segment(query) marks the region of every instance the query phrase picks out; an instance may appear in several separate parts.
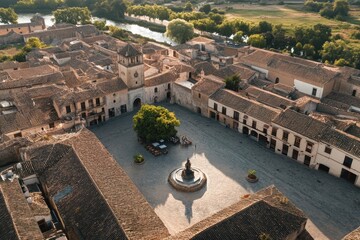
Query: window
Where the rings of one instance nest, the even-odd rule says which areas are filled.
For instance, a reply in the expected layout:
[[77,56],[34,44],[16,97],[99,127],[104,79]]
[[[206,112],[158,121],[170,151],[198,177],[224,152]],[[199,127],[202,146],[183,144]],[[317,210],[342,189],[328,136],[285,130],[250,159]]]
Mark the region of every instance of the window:
[[86,107],[85,102],[81,102],[81,109],[82,111],[86,110]]
[[90,107],[94,107],[94,104],[93,99],[90,99],[88,102]]
[[215,102],[214,105],[214,110],[216,110],[217,112],[217,108],[218,106]]
[[139,62],[139,58],[140,57],[136,56],[136,62]]
[[352,92],[352,96],[356,96],[357,92],[357,90],[353,90]]
[[199,98],[201,98],[201,94],[199,92],[198,97]]
[[286,141],[288,140],[288,137],[289,133],[285,131],[283,133],[283,140]]
[[332,149],[331,148],[326,146],[324,152],[328,154],[331,154]]
[[49,128],[54,128],[55,127],[54,122],[50,123],[49,124]]
[[243,119],[243,124],[246,125],[247,124],[247,120],[245,119]]
[[169,82],[168,86],[168,90],[172,89],[171,88],[171,84]]
[[86,117],[86,113],[82,113],[81,116],[84,120]]
[[113,103],[116,103],[116,100],[113,100]]
[[273,127],[272,130],[272,134],[271,132],[272,136],[276,136],[277,134],[277,128]]
[[222,114],[226,115],[226,108],[224,107],[222,107]]
[[314,88],[312,90],[312,95],[315,96],[316,96],[317,90],[318,89]]
[[70,113],[71,112],[71,108],[68,104],[68,106],[66,106],[66,113]]
[[353,159],[347,156],[345,156],[344,160],[343,165],[349,168],[351,168],[352,163]]
[[156,87],[155,86],[154,92],[157,93],[158,92],[158,88]]
[[99,106],[100,104],[100,98],[96,98],[96,106]]
[[233,118],[238,121],[239,119],[239,112],[235,111],[234,112]]
[[300,146],[301,138],[297,136],[295,136],[294,146],[297,147],[299,147]]
[[307,142],[306,148],[306,152],[307,152],[311,153],[312,151],[313,146],[314,144],[310,142]]
[[257,124],[256,121],[252,121],[252,128],[256,129]]

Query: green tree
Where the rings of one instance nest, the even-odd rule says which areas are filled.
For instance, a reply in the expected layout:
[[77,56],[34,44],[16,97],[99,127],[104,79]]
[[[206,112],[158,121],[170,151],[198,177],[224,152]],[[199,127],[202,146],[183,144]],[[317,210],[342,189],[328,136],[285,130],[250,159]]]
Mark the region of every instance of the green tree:
[[302,51],[303,47],[301,43],[302,42],[297,42],[294,48],[294,52],[295,54],[300,55],[301,51]]
[[225,21],[220,25],[218,26],[217,31],[220,35],[227,37],[229,37],[235,32],[235,28],[233,22],[229,21]]
[[304,55],[305,57],[312,58],[315,54],[315,49],[313,45],[309,44],[305,44],[303,47]]
[[250,36],[247,41],[248,44],[254,47],[262,48],[266,47],[266,41],[263,35],[259,34],[254,34]]
[[210,4],[206,4],[201,7],[199,9],[200,12],[203,12],[207,14],[210,13],[211,9],[211,5]]
[[334,15],[347,16],[350,10],[349,4],[347,0],[335,0],[333,9],[334,13]]
[[199,31],[214,32],[216,29],[216,23],[210,19],[201,19],[197,20],[191,21],[196,29],[201,30]]
[[165,108],[160,106],[148,105],[142,105],[141,109],[137,113],[133,118],[133,128],[137,133],[138,137],[148,142],[157,141],[161,139],[168,139],[176,135],[177,131],[175,128],[180,125],[180,121],[176,117],[174,112],[170,112],[169,110]]
[[273,46],[278,49],[284,49],[286,46],[286,42],[285,29],[281,26],[283,25],[276,25],[274,28],[272,33],[274,37],[273,42]]
[[233,76],[228,76],[230,77],[225,78],[224,83],[225,81],[225,88],[230,90],[237,91],[239,90],[239,84],[241,80],[239,76],[240,75],[231,75]]
[[29,37],[31,38],[27,39],[25,46],[23,48],[24,51],[28,52],[32,50],[33,49],[38,49],[46,47],[46,44],[39,40],[39,38],[35,37]]
[[271,32],[273,29],[272,24],[266,21],[260,21],[258,24],[259,30],[260,32],[258,33],[262,33]]
[[189,12],[193,11],[193,4],[192,6],[191,2],[187,1],[189,2],[186,2],[184,9],[184,11]]
[[15,12],[14,9],[10,8],[0,8],[0,22],[2,23],[9,24],[9,23],[13,24],[17,23],[18,16]]
[[241,43],[243,42],[243,38],[244,34],[242,31],[239,31],[234,35],[233,40],[233,41],[237,43]]
[[104,17],[115,20],[119,20],[124,18],[124,13],[126,12],[127,6],[123,0],[96,0],[95,4],[94,5],[94,14],[95,14],[100,17]]
[[0,7],[2,7],[6,8],[13,5],[17,3],[17,0],[1,0],[0,3]]
[[108,30],[109,29],[107,25],[106,27],[106,20],[95,20],[92,24],[98,29],[104,31]]
[[78,23],[85,24],[90,23],[91,18],[91,14],[88,8],[86,7],[82,8],[78,7],[69,7],[71,8],[67,8],[59,9],[53,12],[56,23],[63,23],[80,24]]
[[184,20],[180,19],[175,19],[171,21],[170,21],[167,27],[166,33],[164,34],[170,38],[179,43],[184,43],[194,37],[194,28],[193,24],[189,23]]

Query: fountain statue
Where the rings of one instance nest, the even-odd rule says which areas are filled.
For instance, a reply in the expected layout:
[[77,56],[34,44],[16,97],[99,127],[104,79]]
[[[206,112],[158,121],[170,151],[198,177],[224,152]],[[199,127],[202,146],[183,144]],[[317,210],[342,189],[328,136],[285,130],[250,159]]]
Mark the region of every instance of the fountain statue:
[[168,180],[171,186],[175,188],[176,190],[188,192],[194,192],[199,190],[204,186],[205,186],[207,180],[206,176],[200,169],[196,168],[191,168],[191,163],[189,157],[186,162],[184,167],[181,167],[174,170],[169,174]]
[[185,179],[189,180],[194,178],[194,172],[191,168],[191,163],[189,158],[188,158],[186,163],[185,164],[185,169],[183,169],[181,175],[183,179]]

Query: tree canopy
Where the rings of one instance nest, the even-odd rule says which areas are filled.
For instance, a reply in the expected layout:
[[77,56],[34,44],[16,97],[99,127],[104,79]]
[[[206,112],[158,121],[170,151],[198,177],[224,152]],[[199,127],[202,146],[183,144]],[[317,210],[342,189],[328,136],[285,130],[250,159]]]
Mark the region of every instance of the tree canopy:
[[61,23],[82,24],[86,24],[91,22],[91,14],[88,8],[86,7],[80,8],[82,7],[71,7],[67,8],[59,9],[53,12],[56,23]]
[[0,22],[2,23],[9,24],[9,23],[13,24],[17,23],[18,16],[12,8],[0,8]]
[[266,41],[263,35],[259,34],[254,34],[250,36],[247,41],[248,44],[255,47],[264,48],[266,45]]
[[138,137],[148,142],[157,141],[161,139],[168,139],[176,135],[177,130],[174,128],[180,125],[180,121],[176,117],[174,112],[171,112],[167,109],[163,107],[159,106],[150,105],[144,104],[141,108],[133,118],[133,128],[137,133]]
[[228,89],[235,91],[238,91],[239,89],[239,84],[241,80],[239,75],[235,74],[235,75],[230,76],[226,78],[225,77],[224,83],[225,81],[225,88]]
[[166,36],[167,36],[175,41],[179,43],[184,43],[194,37],[194,28],[193,24],[189,23],[184,20],[180,19],[176,19],[171,21],[170,21],[167,27]]

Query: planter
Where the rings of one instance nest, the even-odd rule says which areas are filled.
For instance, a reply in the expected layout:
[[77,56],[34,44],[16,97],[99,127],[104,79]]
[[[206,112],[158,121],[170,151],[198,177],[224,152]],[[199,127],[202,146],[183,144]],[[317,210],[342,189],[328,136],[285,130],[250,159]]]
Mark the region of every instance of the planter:
[[143,156],[140,154],[136,154],[133,159],[134,159],[134,163],[138,165],[140,165],[144,164],[145,160]]
[[251,183],[254,183],[258,181],[259,179],[255,176],[251,176],[250,178],[249,174],[246,178],[247,181]]
[[140,162],[138,162],[134,161],[135,164],[137,165],[141,165],[145,163],[145,160],[144,160]]

